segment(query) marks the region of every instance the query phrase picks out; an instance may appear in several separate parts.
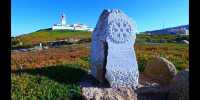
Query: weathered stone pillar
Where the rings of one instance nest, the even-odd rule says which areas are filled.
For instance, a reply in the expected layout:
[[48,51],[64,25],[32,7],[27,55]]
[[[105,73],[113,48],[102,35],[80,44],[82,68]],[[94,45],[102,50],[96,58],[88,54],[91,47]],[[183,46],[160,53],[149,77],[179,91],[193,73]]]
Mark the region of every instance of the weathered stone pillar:
[[135,40],[136,36],[135,28],[133,23],[130,18],[121,11],[119,10],[113,9],[115,10],[104,10],[101,15],[94,31],[92,35],[91,57],[91,73],[95,78],[101,82],[105,82],[105,78],[110,83],[111,87],[124,87],[129,86],[136,87],[138,84],[138,78],[139,76],[138,67],[135,54],[134,47]]

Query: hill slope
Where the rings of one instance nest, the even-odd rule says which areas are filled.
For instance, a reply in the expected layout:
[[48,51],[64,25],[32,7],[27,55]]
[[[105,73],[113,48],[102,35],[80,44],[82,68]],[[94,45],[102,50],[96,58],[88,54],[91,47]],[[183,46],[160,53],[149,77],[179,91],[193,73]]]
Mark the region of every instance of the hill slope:
[[19,36],[18,36],[15,38],[21,42],[23,42],[24,45],[36,44],[42,42],[48,41],[61,40],[71,38],[81,39],[90,38],[91,36],[91,32],[85,31],[79,31],[63,30],[55,30],[55,31],[48,29],[41,29],[43,30],[39,30],[35,32],[34,32]]
[[153,35],[160,34],[179,34],[185,31],[182,29],[186,29],[189,30],[189,25],[182,25],[180,26],[174,27],[162,29],[159,30],[147,31],[144,33],[149,33]]

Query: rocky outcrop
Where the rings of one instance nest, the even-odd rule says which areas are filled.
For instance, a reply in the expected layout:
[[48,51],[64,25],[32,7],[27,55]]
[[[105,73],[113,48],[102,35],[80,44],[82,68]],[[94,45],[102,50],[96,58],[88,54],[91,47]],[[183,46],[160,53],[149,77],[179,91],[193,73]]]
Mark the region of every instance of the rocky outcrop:
[[86,88],[82,88],[83,98],[86,100],[137,100],[137,97],[135,93],[132,88],[102,88],[92,87],[88,87]]
[[98,82],[92,75],[88,75],[84,77],[83,77],[82,81],[80,83],[81,88],[82,92],[82,96],[84,100],[137,100],[137,96],[134,91],[131,87],[117,88],[112,88],[110,87],[108,82],[103,82],[106,84],[99,84],[99,80]]
[[137,95],[137,99],[140,100],[167,100],[168,92],[168,86],[162,86],[155,82],[155,80],[151,79],[151,78],[144,75],[145,74],[140,74],[139,81],[140,85],[139,86],[135,91]]
[[164,86],[157,83],[152,79],[143,74],[140,74],[139,83],[140,83],[138,87],[134,90],[133,89],[129,87],[119,88],[114,88],[110,87],[108,83],[106,84],[99,84],[99,83],[93,76],[89,75],[83,78],[80,84],[82,91],[82,96],[83,96],[85,100],[189,100],[189,86],[188,88],[189,82],[189,70],[186,69],[186,70],[179,72],[170,82],[170,84]]
[[80,84],[82,91],[82,97],[86,100],[167,100],[167,98],[168,92],[167,87],[163,87],[158,84],[154,82],[149,81],[149,79],[147,79],[141,75],[140,80],[141,84],[139,85],[137,89],[133,90],[133,89],[129,87],[117,88],[113,88],[111,87],[107,84],[102,84],[100,85],[96,79],[93,76],[89,75],[85,77],[84,77],[80,83]]
[[170,83],[170,87],[168,100],[189,100],[189,70],[185,70],[181,71],[174,77]]
[[175,67],[173,63],[172,63],[166,59],[162,57],[157,57],[151,61],[147,62],[147,64],[144,70],[144,74],[154,80],[158,83],[162,85],[168,85],[169,83],[176,74],[177,72]]

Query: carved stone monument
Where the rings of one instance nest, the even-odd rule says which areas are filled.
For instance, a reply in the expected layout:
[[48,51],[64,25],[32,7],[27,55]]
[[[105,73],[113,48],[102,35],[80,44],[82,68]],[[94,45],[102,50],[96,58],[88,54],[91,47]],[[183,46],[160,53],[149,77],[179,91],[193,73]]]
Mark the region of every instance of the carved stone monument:
[[116,9],[112,9],[114,10],[104,10],[101,15],[99,19],[95,29],[93,32],[92,36],[91,57],[91,73],[95,78],[101,82],[105,82],[105,79],[110,83],[111,87],[123,87],[130,86],[135,88],[138,84],[138,80],[139,74],[138,67],[136,59],[136,57],[134,49],[134,45],[136,37],[136,30],[132,20],[126,15],[121,11]]

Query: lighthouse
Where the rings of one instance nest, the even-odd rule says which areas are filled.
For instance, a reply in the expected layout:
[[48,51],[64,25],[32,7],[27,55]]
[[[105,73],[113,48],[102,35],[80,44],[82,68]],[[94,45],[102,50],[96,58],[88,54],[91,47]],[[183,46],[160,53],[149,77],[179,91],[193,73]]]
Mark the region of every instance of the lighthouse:
[[70,26],[66,24],[65,14],[63,12],[60,18],[60,23],[59,24],[55,24],[52,26],[52,30],[60,30],[71,29],[68,27]]
[[62,15],[60,17],[59,23],[58,24],[54,24],[52,27],[52,30],[82,30],[89,31],[93,31],[93,28],[91,28],[85,25],[81,24],[76,24],[70,25],[66,24],[66,18],[64,13],[62,13]]
[[61,17],[61,25],[66,25],[66,22],[64,12]]

